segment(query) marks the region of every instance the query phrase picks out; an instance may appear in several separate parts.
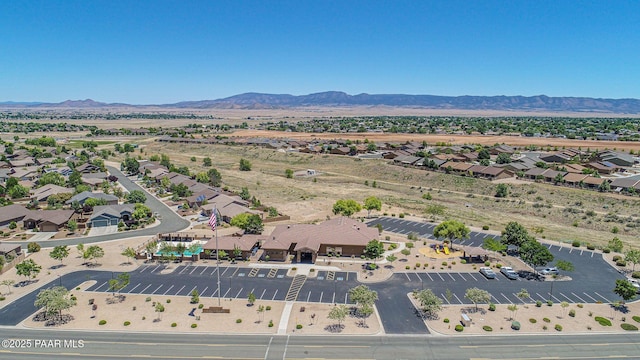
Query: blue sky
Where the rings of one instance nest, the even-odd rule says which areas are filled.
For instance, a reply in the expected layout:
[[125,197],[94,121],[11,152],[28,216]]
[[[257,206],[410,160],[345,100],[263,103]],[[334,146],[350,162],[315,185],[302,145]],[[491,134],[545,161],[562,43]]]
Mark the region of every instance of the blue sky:
[[285,93],[297,95],[332,90],[350,93],[390,93],[452,95],[519,95],[580,96],[610,98],[640,98],[640,1],[553,1],[397,0],[379,1],[319,0],[205,1],[57,0],[29,1],[4,1],[0,17],[0,101],[59,101],[90,98],[98,101],[147,104],[220,98],[246,92]]

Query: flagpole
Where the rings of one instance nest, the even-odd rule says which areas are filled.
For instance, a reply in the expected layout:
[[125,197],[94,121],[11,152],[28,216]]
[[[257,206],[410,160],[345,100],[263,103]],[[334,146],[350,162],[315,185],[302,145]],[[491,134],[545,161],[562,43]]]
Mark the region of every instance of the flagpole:
[[218,226],[217,227],[218,217],[216,213],[217,209],[215,205],[213,210],[216,217],[215,237],[216,245],[216,269],[217,277],[218,299],[218,306],[221,306],[221,291],[220,274],[219,263],[220,265],[219,253],[218,238],[217,234]]

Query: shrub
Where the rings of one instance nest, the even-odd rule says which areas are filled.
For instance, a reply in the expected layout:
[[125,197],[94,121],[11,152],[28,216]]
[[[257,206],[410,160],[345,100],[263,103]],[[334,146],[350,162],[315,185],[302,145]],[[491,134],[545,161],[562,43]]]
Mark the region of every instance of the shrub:
[[201,309],[204,307],[204,303],[203,305],[202,303],[198,305],[198,308]]
[[268,324],[268,327],[273,327],[274,325],[273,320],[270,320]]
[[448,264],[446,261],[444,263],[443,261],[441,265],[446,267]]
[[487,325],[483,326],[483,330],[488,331],[486,332],[491,332],[492,330],[493,329],[489,326],[485,326]]
[[405,267],[406,270],[410,270],[411,267],[408,265],[406,266]]
[[76,290],[80,290],[80,287],[76,287]]
[[34,242],[29,242],[27,246],[27,249],[29,253],[34,253],[40,251],[41,247],[38,243]]
[[531,318],[530,317],[529,322],[533,324],[537,323],[537,320],[533,318]]
[[143,315],[142,320],[146,320],[146,317],[144,316]]
[[167,304],[171,303],[171,299],[167,299],[166,302]]
[[574,309],[571,309],[568,314],[570,317],[575,317],[575,313],[576,314]]
[[627,331],[637,331],[638,329],[638,327],[632,324],[626,323],[622,323],[621,326],[621,328]]
[[622,260],[622,257],[619,255],[614,255],[612,259],[615,262]]
[[145,302],[150,302],[151,301],[151,297],[147,297],[145,300]]
[[488,261],[485,261],[484,265],[486,266],[490,266],[490,261],[486,260]]
[[541,307],[542,306],[542,302],[539,300],[537,301],[536,302],[536,307]]
[[563,328],[562,327],[560,324],[556,324],[554,328],[556,329],[554,330],[561,331],[562,331]]
[[640,316],[635,315],[631,317],[633,318],[632,319],[637,322],[640,323]]
[[458,332],[462,332],[464,329],[465,328],[461,325],[459,324],[455,326],[455,331]]
[[242,323],[242,319],[238,318],[237,320],[236,318],[236,323]]
[[491,303],[489,303],[489,307],[488,310],[491,311],[495,311],[496,309],[496,308],[495,304]]
[[132,323],[130,321],[126,321],[122,324],[125,326],[128,326]]
[[552,306],[553,305],[553,301],[551,300],[547,300],[547,306]]
[[590,250],[595,250],[595,245],[591,244],[587,244],[587,249]]
[[487,225],[483,225],[482,229],[485,230],[489,230],[489,226]]
[[192,325],[191,323],[191,328],[197,328],[197,324],[193,323]]
[[268,311],[272,310],[271,309],[271,306],[267,305],[269,306],[266,306],[265,310]]
[[405,217],[404,213],[400,213],[399,216],[399,218],[404,218]]
[[634,271],[633,273],[632,271],[631,277],[635,279],[640,279],[640,271]]
[[302,324],[297,324],[296,327],[296,329],[300,330],[301,328],[302,330],[303,326]]
[[589,318],[590,316],[591,318],[593,314],[590,310],[588,313]]
[[576,240],[575,239],[572,243],[572,246],[575,247],[580,247],[581,245],[580,241]]
[[626,265],[626,261],[624,260],[619,260],[621,261],[617,261],[616,264],[617,266],[621,267],[625,267]]
[[422,267],[421,266],[421,263],[416,263],[415,267],[418,268]]
[[100,320],[99,323],[99,325],[104,325],[108,322],[105,320]]
[[500,269],[502,266],[503,265],[499,263],[495,265],[496,267],[496,268]]
[[543,321],[546,323],[550,323],[550,319],[545,317],[544,319],[543,317]]
[[602,251],[607,254],[611,252],[612,251],[608,248],[603,248]]
[[6,297],[2,296],[0,296],[0,301],[2,301],[6,300]]
[[585,306],[582,304],[577,304],[576,306],[579,308],[583,308]]
[[459,262],[462,264],[466,264],[468,262],[464,259],[463,259]]
[[518,321],[513,321],[511,324],[511,328],[514,330],[520,330],[521,325],[520,324]]
[[612,326],[612,324],[610,320],[606,318],[598,316],[597,316],[593,319],[601,325],[604,326]]
[[443,323],[448,323],[451,321],[447,318],[446,317],[443,321],[445,322]]
[[177,322],[176,324],[175,322],[171,324],[171,327],[177,327]]

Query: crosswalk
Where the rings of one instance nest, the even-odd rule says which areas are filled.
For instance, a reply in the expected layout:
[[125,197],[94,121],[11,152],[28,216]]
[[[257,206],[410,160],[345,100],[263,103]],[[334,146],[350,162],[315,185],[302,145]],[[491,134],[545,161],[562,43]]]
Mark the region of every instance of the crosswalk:
[[305,282],[307,277],[304,275],[296,275],[293,280],[285,298],[285,301],[294,301],[296,300],[301,289]]

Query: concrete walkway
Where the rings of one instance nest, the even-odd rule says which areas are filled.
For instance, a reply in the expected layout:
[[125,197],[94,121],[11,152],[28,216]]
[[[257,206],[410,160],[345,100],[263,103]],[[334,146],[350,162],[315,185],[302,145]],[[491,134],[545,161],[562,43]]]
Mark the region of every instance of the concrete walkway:
[[287,327],[293,306],[294,305],[294,301],[287,301],[283,310],[282,314],[278,328],[277,334],[280,335],[286,335],[287,331]]

